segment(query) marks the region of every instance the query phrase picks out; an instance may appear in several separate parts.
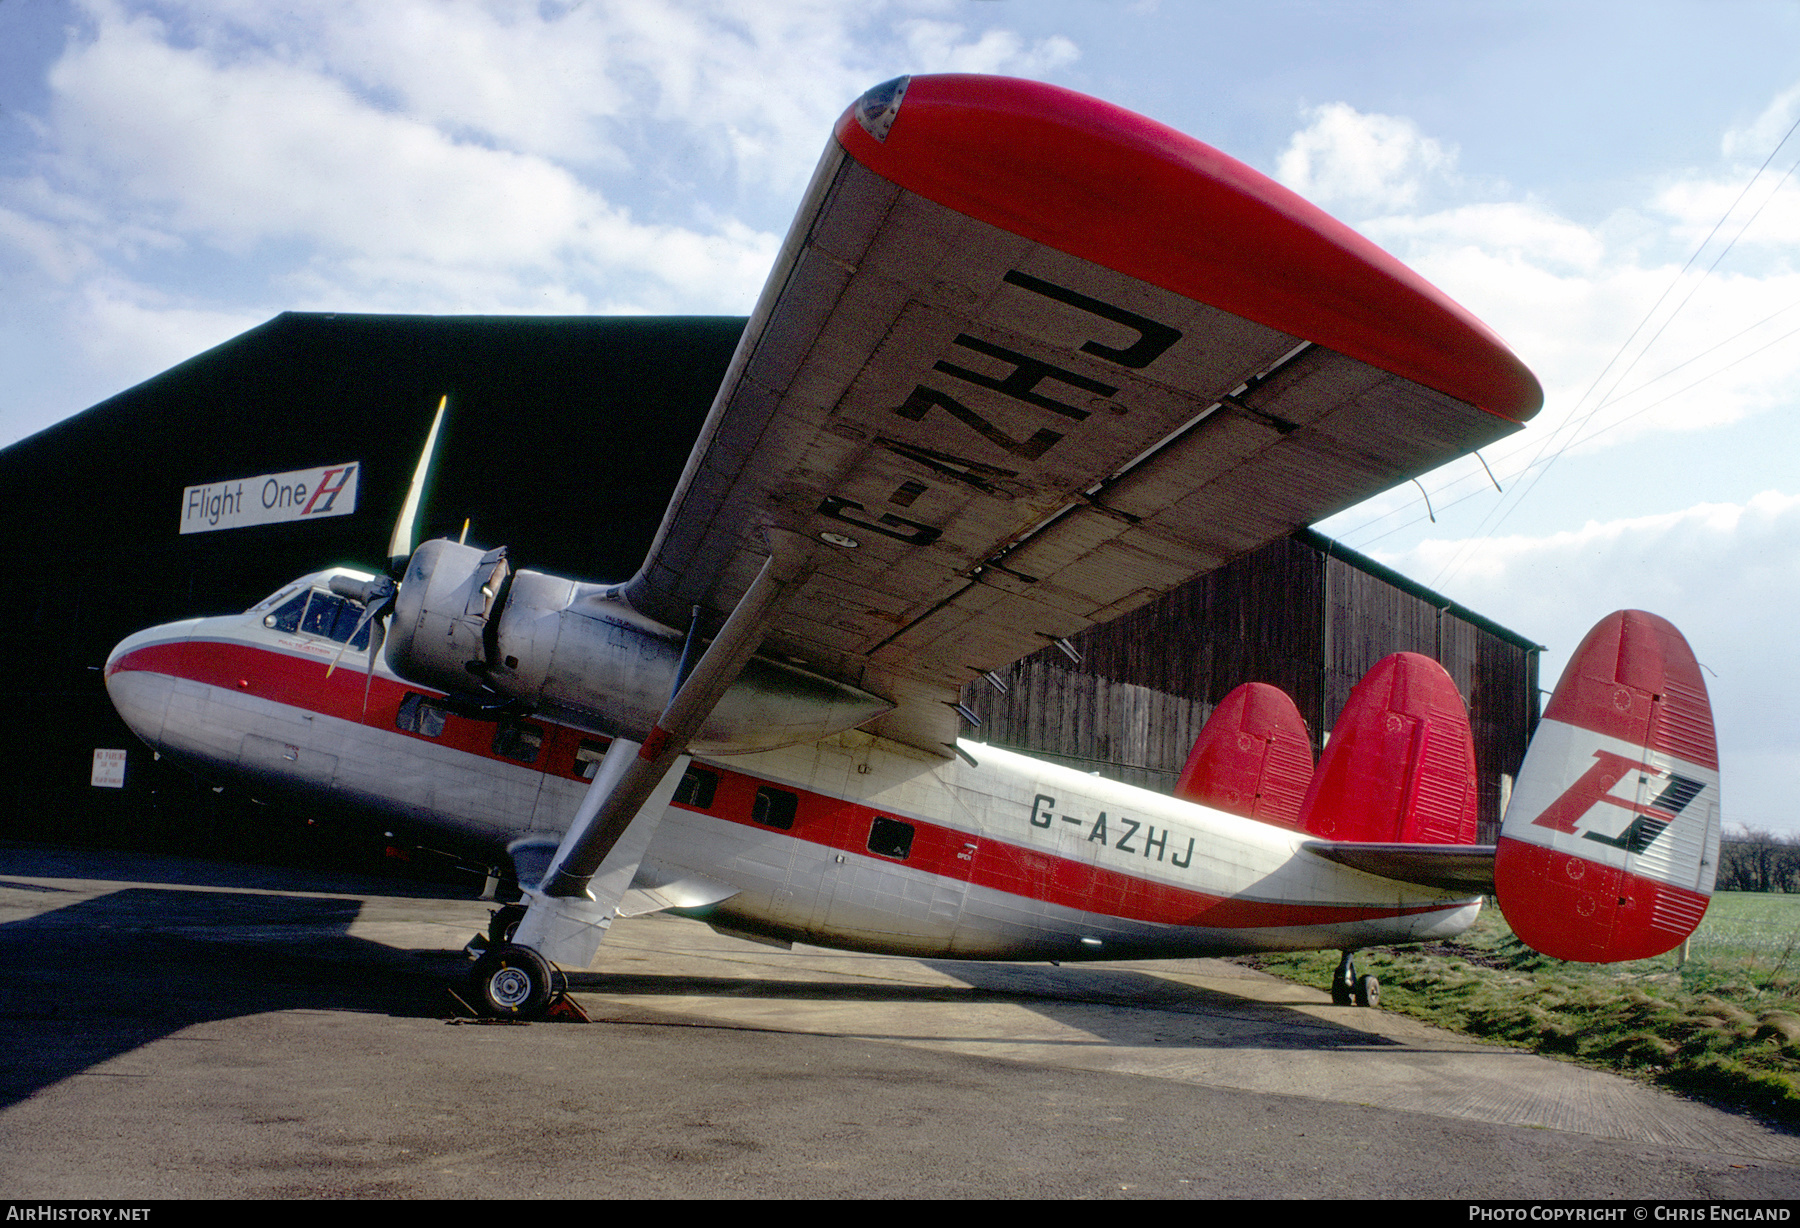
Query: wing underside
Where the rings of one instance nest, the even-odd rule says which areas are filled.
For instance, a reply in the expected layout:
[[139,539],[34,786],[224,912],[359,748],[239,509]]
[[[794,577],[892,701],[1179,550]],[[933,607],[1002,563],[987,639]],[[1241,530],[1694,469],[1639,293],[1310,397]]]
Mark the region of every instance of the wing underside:
[[[929,182],[909,187],[872,169],[846,147],[869,144],[848,122],[828,149],[668,511],[649,560],[623,594],[645,614],[681,626],[693,605],[723,615],[748,587],[779,534],[811,551],[815,568],[763,648],[896,701],[875,731],[939,751],[957,734],[956,693],[973,676],[1140,605],[1181,582],[1513,430],[1517,422],[1465,399],[1330,346],[1331,329],[1249,316],[1229,293],[1208,294],[1203,274],[1160,275],[1155,232],[1137,240],[1146,257],[1124,272],[1057,237],[1071,210],[1094,209],[1092,173],[1032,156],[1068,203],[1047,223],[969,204]],[[1129,185],[1111,190],[1090,229],[1131,203]],[[910,114],[899,107],[886,142],[898,143]],[[922,163],[941,176],[950,155]]]

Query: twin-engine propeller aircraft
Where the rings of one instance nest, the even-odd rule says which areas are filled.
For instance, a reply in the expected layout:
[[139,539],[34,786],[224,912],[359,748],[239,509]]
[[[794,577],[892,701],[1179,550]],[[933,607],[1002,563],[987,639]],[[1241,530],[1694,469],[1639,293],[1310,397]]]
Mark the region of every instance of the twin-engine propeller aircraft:
[[119,644],[105,670],[112,701],[145,742],[200,772],[302,800],[332,798],[450,831],[510,858],[525,903],[499,915],[473,981],[487,1011],[532,1016],[553,998],[556,966],[587,967],[614,916],[678,908],[745,937],[936,957],[1060,961],[1339,948],[1338,1000],[1377,996],[1350,952],[1460,933],[1493,888],[1519,935],[1545,953],[1584,961],[1635,958],[1669,949],[1695,927],[1711,892],[1719,827],[1717,755],[1700,671],[1678,632],[1649,614],[1613,614],[1574,656],[1531,746],[1496,846],[1475,846],[1475,765],[1464,702],[1439,665],[1404,653],[1380,663],[1354,692],[1317,767],[1292,700],[1263,684],[1240,688],[1215,711],[1171,797],[958,739],[963,684],[1387,487],[1516,430],[1542,403],[1538,382],[1486,328],[1391,257],[1269,180],[1186,136],[1103,103],[1036,82],[949,75],[893,80],[861,97],[839,122],[643,565],[625,584],[590,584],[514,567],[505,550],[412,539],[429,440],[381,576],[339,569],[303,578],[242,615],[159,626]]

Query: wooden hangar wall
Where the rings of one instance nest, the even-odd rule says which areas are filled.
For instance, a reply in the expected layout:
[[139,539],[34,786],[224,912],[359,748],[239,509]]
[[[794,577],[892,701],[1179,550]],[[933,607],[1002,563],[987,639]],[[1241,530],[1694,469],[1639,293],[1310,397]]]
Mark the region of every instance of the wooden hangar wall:
[[[745,323],[739,318],[410,317],[288,313],[0,452],[8,531],[0,545],[9,587],[0,608],[0,646],[13,666],[0,677],[0,836],[251,856],[294,853],[270,837],[271,814],[151,761],[107,703],[99,670],[115,642],[150,624],[244,609],[296,576],[336,563],[378,565],[438,396],[452,403],[422,531],[454,536],[469,517],[471,542],[509,546],[518,565],[602,581],[626,578],[643,557]],[[1060,654],[1021,662],[1009,706],[995,708],[981,683],[969,702],[993,717],[978,734],[1167,789],[1210,707],[1236,682],[1261,678],[1289,688],[1314,730],[1325,727],[1364,668],[1402,647],[1440,656],[1473,704],[1484,777],[1514,770],[1534,710],[1535,658],[1524,641],[1308,533],[1275,544],[1081,639],[1087,663],[1071,672]],[[191,486],[347,463],[361,467],[354,515],[199,533],[180,533],[183,492]],[[95,747],[129,750],[124,789],[89,785]]]
[[1275,684],[1292,696],[1312,735],[1315,758],[1356,683],[1381,658],[1400,650],[1421,653],[1442,663],[1469,705],[1478,771],[1480,839],[1494,840],[1507,791],[1537,722],[1538,645],[1318,534],[1305,529],[1189,583],[1125,616],[1072,637],[1080,663],[1052,645],[998,672],[1006,693],[979,678],[964,688],[963,703],[983,721],[970,737],[1155,790],[1169,792],[1213,707],[1234,687],[1250,680]]

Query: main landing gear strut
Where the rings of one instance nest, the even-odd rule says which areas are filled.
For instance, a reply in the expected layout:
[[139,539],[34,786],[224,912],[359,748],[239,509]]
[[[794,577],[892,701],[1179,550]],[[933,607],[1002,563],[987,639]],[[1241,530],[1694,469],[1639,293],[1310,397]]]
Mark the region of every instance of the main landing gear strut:
[[1333,977],[1331,988],[1332,998],[1335,1005],[1346,1006],[1353,1004],[1362,1007],[1377,1007],[1379,1003],[1380,984],[1374,975],[1358,975],[1355,966],[1353,949],[1342,952],[1340,963]]

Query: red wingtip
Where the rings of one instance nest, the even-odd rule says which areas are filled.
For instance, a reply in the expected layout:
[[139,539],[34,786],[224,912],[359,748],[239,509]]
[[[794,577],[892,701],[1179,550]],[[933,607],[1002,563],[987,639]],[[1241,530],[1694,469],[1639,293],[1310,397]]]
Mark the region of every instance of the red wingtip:
[[841,116],[835,134],[846,151],[869,169],[916,194],[989,224],[1359,359],[1518,423],[1533,417],[1543,402],[1542,387],[1521,361],[1464,308],[1372,242],[1287,189],[1218,150],[1148,118],[1057,86],[1001,77],[953,74],[912,77],[880,138],[858,121],[859,102]]

